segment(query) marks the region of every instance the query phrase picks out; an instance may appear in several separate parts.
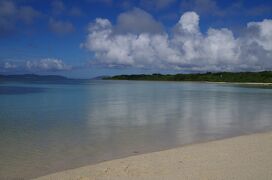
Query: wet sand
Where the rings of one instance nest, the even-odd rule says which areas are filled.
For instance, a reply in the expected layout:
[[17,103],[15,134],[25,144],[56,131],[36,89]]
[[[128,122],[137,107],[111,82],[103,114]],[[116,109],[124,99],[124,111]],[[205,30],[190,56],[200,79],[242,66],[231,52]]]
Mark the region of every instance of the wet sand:
[[204,143],[190,145],[178,148],[123,158],[83,167],[56,173],[41,177],[36,179],[43,180],[59,180],[90,179],[146,179],[150,180],[165,179],[247,179],[257,179],[261,180],[272,179],[272,132],[262,133],[242,136],[226,139]]

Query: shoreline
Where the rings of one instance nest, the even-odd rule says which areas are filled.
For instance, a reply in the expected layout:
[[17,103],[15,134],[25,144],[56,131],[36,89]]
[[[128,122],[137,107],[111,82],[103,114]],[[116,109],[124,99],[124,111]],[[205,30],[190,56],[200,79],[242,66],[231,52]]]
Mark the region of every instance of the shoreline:
[[187,179],[267,179],[272,178],[272,131],[247,135],[246,135],[201,143],[188,145],[172,149],[131,156],[125,158],[117,159],[96,164],[63,171],[36,178],[38,180],[61,179],[178,179],[182,178]]
[[264,83],[250,82],[216,82],[206,81],[204,82],[211,83],[225,84],[229,84],[244,85],[249,85],[264,86],[272,86],[272,83]]
[[263,82],[229,82],[225,81],[227,82],[221,81],[181,81],[167,80],[169,81],[165,80],[131,80],[119,79],[121,80],[117,79],[101,79],[104,81],[134,81],[138,82],[136,81],[154,82],[180,82],[185,83],[183,82],[187,83],[185,82],[192,83],[203,83],[220,84],[227,84],[244,85],[248,85],[265,86],[272,86],[272,82],[267,83]]

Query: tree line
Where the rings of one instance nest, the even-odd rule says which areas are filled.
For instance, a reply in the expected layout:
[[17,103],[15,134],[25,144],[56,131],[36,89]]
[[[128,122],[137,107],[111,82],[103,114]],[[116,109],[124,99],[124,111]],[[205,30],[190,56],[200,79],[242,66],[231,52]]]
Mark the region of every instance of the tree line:
[[106,77],[102,79],[111,80],[138,80],[159,81],[198,81],[219,82],[244,82],[265,83],[272,83],[272,71],[264,71],[260,72],[209,72],[205,73],[187,74],[146,74],[124,75],[119,75],[110,77]]

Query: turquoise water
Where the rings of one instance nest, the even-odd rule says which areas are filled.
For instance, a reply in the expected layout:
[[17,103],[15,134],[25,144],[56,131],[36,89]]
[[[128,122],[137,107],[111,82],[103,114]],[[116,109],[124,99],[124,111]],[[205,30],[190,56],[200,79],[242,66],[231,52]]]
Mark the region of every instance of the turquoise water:
[[182,145],[263,131],[272,130],[272,89],[244,87],[238,86],[207,83],[169,82],[123,81],[106,81],[73,82],[69,84],[23,83],[0,83],[0,179],[9,178],[26,178],[35,177],[62,170],[135,154],[166,149]]

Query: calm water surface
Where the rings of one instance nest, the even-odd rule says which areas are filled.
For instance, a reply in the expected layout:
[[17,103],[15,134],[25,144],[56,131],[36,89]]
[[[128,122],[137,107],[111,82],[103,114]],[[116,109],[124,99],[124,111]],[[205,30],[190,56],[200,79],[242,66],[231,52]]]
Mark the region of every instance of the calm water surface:
[[207,83],[123,81],[89,81],[91,82],[69,84],[5,83],[0,84],[0,179],[9,178],[31,178],[62,170],[135,154],[166,149],[186,144],[269,130],[272,130],[272,89],[242,87],[230,85],[211,84]]

